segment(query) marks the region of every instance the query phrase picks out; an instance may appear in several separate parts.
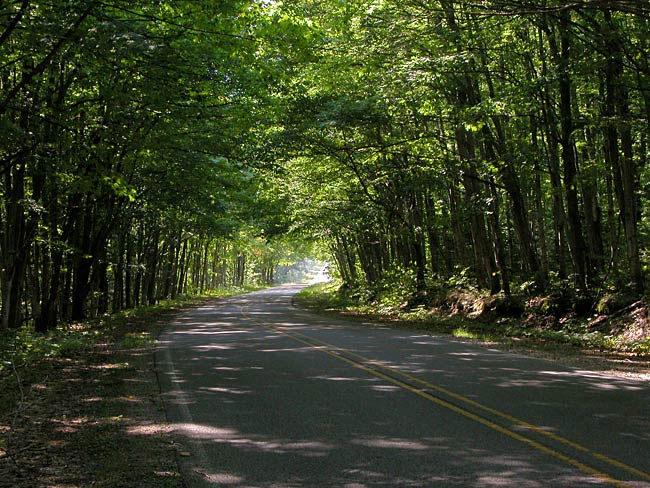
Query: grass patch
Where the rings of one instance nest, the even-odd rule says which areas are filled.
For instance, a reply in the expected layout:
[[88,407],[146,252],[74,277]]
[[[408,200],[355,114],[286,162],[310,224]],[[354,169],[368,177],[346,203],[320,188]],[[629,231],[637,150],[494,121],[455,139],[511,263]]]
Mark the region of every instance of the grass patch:
[[352,303],[338,292],[338,286],[332,283],[320,283],[304,288],[294,297],[294,301],[305,308],[322,311],[326,311],[329,309],[340,311],[345,309]]
[[490,341],[494,339],[494,337],[474,330],[470,330],[464,327],[460,327],[453,330],[451,335],[457,338],[487,341]]
[[144,331],[143,332],[133,333],[127,333],[124,337],[120,342],[120,347],[127,349],[133,349],[151,346],[155,340],[151,333]]

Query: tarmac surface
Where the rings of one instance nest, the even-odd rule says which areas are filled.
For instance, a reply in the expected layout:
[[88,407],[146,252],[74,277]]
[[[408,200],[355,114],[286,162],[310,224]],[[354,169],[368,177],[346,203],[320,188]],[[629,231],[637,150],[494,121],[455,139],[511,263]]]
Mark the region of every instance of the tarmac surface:
[[353,488],[376,487],[620,487],[650,488],[650,389],[647,382],[614,378],[604,374],[561,367],[552,362],[501,351],[445,337],[378,326],[368,326],[315,315],[292,306],[292,297],[301,287],[285,286],[225,299],[182,313],[159,338],[156,357],[170,426],[181,449],[179,458],[188,488],[223,487],[332,487]]

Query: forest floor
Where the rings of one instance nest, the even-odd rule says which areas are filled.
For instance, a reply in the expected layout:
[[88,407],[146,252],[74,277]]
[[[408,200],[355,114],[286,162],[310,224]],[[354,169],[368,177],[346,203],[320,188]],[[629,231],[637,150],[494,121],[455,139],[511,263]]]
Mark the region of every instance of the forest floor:
[[0,378],[0,488],[26,488],[136,487],[177,488],[183,487],[177,464],[178,452],[168,431],[154,364],[154,338],[160,329],[179,309],[169,308],[163,311],[150,312],[118,322],[111,321],[111,327],[93,329],[92,340],[66,346],[63,350],[25,365],[8,368]]
[[[0,342],[0,357],[3,367],[0,371],[0,488],[83,488],[88,487],[123,488],[137,486],[141,488],[183,488],[177,461],[184,453],[173,441],[166,419],[160,394],[154,357],[155,336],[184,306],[166,306],[91,324],[69,331],[65,340],[54,338],[55,347],[48,349],[36,340],[27,344],[19,354],[7,355],[11,344]],[[577,347],[552,341],[520,337],[462,338],[518,352],[540,356],[578,368],[604,372],[630,378],[650,380],[650,368],[647,356]],[[356,312],[320,308],[320,312],[346,316],[362,322],[378,318]],[[402,320],[388,320],[392,326],[432,331],[421,323]],[[301,305],[317,308],[303,298]]]

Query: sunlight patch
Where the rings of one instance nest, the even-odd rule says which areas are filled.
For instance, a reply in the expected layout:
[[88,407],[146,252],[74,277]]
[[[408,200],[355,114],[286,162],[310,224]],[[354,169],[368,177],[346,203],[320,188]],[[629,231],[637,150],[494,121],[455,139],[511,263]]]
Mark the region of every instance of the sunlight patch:
[[358,439],[351,442],[354,444],[369,447],[391,449],[418,450],[425,450],[429,449],[429,446],[421,442],[404,439]]
[[154,435],[166,433],[170,432],[171,428],[165,424],[155,423],[151,423],[153,424],[139,425],[127,428],[126,430],[129,435]]
[[243,477],[229,473],[208,473],[202,470],[197,470],[197,472],[203,476],[207,480],[212,483],[216,483],[228,485],[232,485],[241,483],[245,480]]

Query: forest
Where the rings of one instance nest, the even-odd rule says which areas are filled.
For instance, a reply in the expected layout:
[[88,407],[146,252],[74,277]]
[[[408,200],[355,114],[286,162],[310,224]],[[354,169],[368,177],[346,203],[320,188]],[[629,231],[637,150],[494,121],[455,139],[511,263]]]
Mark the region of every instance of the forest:
[[640,299],[647,284],[650,246],[648,164],[650,129],[650,3],[631,0],[293,0],[172,1],[8,0],[0,5],[0,227],[1,329],[31,327],[43,333],[59,325],[218,287],[273,283],[276,266],[313,254],[330,261],[332,273],[345,288],[373,293],[390,285],[409,290],[413,304],[425,301],[435,288],[473,287],[495,295],[540,295],[556,289],[591,298],[612,292]]

